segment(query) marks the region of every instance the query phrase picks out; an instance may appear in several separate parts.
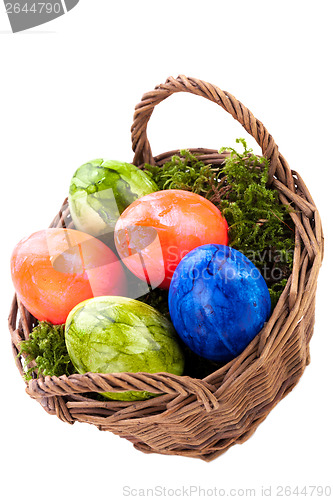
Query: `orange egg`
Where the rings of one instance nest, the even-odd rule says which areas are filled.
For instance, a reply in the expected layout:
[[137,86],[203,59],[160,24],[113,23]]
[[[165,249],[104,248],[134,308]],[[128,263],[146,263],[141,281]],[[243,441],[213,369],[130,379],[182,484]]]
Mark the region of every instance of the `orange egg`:
[[168,289],[173,274],[180,260],[189,252],[199,246],[210,243],[228,245],[228,225],[218,208],[208,200],[199,195],[183,190],[165,190],[149,194],[133,202],[121,215],[117,222],[115,230],[115,242],[117,250],[122,260],[131,272],[141,279],[146,281],[154,288],[158,286]]
[[71,229],[53,228],[34,233],[29,237],[22,240],[16,245],[11,258],[11,271],[14,287],[19,299],[32,315],[41,321],[48,321],[54,324],[63,324],[72,308],[82,301],[96,296],[111,295],[126,295],[126,280],[124,271],[118,257],[103,243],[90,235]]

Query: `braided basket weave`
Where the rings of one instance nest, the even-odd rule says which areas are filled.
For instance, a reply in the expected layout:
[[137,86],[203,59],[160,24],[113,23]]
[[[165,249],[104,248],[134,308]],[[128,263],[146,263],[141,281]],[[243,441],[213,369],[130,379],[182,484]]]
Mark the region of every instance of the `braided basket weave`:
[[[261,122],[255,118],[249,110],[229,93],[200,80],[181,76],[169,79],[145,95],[135,109],[132,138],[135,165],[140,166],[146,163],[162,165],[178,151],[169,152],[153,157],[147,135],[147,124],[155,106],[175,92],[189,92],[213,101],[233,116],[260,145],[263,155],[270,160],[269,184],[278,190],[281,202],[294,208],[291,214],[295,227],[295,248],[293,270],[280,299],[264,327],[242,354],[202,380],[168,374],[127,373],[101,374],[91,373],[57,377],[34,378],[27,385],[26,392],[38,401],[48,413],[55,414],[62,420],[71,424],[77,421],[93,424],[101,430],[110,431],[131,441],[137,449],[146,452],[194,457],[209,461],[226,451],[232,445],[247,440],[276,404],[295,387],[309,361],[309,342],[313,332],[315,312],[315,298],[317,279],[323,255],[323,236],[319,214],[312,198],[301,177],[289,167],[271,136]],[[17,357],[20,341],[26,339],[37,322],[14,296],[9,318],[9,326],[15,360],[19,370],[23,374],[23,360]],[[148,391],[162,394],[149,400],[133,402],[96,400],[88,393],[123,391]],[[191,149],[205,164],[222,165],[226,155],[209,149]],[[70,227],[70,217],[66,201],[50,227]]]

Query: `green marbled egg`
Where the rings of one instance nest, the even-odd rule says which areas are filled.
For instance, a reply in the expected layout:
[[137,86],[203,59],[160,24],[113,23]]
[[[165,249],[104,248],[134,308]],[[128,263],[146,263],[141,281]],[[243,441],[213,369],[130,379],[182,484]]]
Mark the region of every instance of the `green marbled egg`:
[[[79,373],[94,372],[99,373],[144,372],[152,373],[165,372],[182,375],[184,367],[184,357],[178,342],[176,333],[171,323],[155,309],[144,303],[128,298],[112,296],[105,296],[90,299],[80,303],[70,312],[65,325],[65,339],[68,352],[74,366]],[[120,393],[103,393],[107,398],[127,401],[145,399],[156,395],[142,391],[127,391]]]
[[145,173],[132,164],[116,161],[106,161],[102,159],[97,159],[83,165],[77,169],[71,180],[68,199],[71,215],[76,229],[95,236],[113,232],[117,220],[120,214],[135,200],[158,190],[153,180]]

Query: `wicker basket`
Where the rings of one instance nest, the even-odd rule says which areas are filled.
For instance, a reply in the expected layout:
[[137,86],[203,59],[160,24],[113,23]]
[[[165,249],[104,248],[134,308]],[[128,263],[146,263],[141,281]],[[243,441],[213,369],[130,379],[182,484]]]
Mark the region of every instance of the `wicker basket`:
[[[245,106],[228,93],[200,80],[180,76],[176,79],[169,77],[166,82],[145,95],[135,109],[132,137],[135,164],[139,166],[146,162],[161,165],[177,151],[168,152],[153,158],[146,131],[147,123],[156,105],[175,92],[189,92],[213,101],[231,114],[260,145],[263,155],[270,160],[269,184],[278,190],[282,202],[295,208],[291,216],[295,225],[295,254],[292,274],[268,322],[241,355],[202,380],[163,373],[155,374],[137,373],[96,374],[92,373],[58,377],[35,378],[27,384],[26,392],[38,401],[48,413],[55,414],[62,420],[71,424],[77,421],[93,424],[101,430],[110,431],[131,441],[136,448],[144,452],[196,457],[209,461],[226,451],[232,445],[247,440],[276,404],[295,387],[309,361],[309,344],[314,328],[316,283],[323,255],[323,236],[319,214],[312,198],[301,177],[289,167],[270,134]],[[17,357],[20,341],[27,338],[36,321],[14,296],[9,318],[9,326],[15,358],[19,371],[23,374],[22,360]],[[162,393],[154,399],[137,402],[110,401],[106,402],[96,400],[88,393],[120,391],[118,390],[143,390]],[[214,150],[193,149],[204,162],[221,166],[225,157]],[[65,203],[50,227],[68,226],[70,217]]]

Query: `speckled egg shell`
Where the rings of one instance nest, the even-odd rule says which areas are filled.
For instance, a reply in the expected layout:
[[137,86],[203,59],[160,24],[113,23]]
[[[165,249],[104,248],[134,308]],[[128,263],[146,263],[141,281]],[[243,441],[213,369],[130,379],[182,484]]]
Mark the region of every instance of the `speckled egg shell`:
[[[146,372],[151,373],[166,372],[181,375],[184,368],[184,359],[182,351],[178,342],[178,338],[171,322],[154,309],[145,303],[124,297],[114,296],[103,296],[84,301],[77,305],[68,316],[65,327],[65,339],[68,352],[74,366],[79,373],[83,374],[88,372],[103,373],[136,372]],[[153,394],[143,391],[124,391],[126,392],[101,393],[108,398],[127,401],[145,399]]]
[[238,356],[259,332],[270,315],[271,307],[270,295],[266,284],[260,272],[245,255],[234,249],[223,245],[207,244],[193,250],[183,258],[177,267],[172,279],[169,292],[169,307],[172,321],[180,337],[196,354],[211,360],[225,363]]

